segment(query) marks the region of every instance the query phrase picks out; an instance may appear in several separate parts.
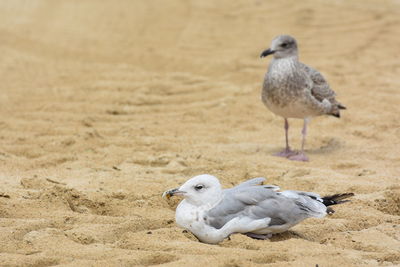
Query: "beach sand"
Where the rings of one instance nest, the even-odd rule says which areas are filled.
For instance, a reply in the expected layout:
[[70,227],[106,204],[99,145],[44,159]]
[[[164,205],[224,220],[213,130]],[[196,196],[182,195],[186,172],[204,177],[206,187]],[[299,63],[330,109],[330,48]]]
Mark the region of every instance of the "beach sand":
[[[259,0],[221,1],[154,0],[150,1],[28,1],[17,0],[0,2],[0,209],[0,266],[148,266],[161,264],[165,266],[351,266],[400,266],[400,62],[400,2],[363,0],[347,1],[263,1]],[[161,198],[162,191],[179,186],[191,176],[208,173],[219,177],[224,187],[230,187],[252,177],[262,176],[282,188],[317,192],[322,195],[354,191],[352,202],[336,206],[336,213],[323,219],[308,219],[285,233],[264,241],[256,240],[238,234],[218,245],[203,244],[175,224],[174,211],[179,198],[169,202]],[[299,43],[301,61],[321,71],[338,95],[337,99],[348,107],[341,119],[320,116],[311,121],[306,147],[311,162],[294,162],[271,155],[284,147],[283,119],[272,114],[260,101],[262,81],[270,58],[260,59],[259,55],[275,36],[283,33],[295,36]],[[302,120],[290,120],[290,141],[293,148],[300,148]]]

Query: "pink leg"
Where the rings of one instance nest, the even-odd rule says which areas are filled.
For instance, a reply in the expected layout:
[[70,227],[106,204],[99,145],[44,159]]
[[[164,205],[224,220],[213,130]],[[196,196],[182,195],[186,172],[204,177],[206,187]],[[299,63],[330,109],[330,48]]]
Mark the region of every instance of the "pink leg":
[[268,239],[272,237],[272,234],[259,234],[249,233],[245,233],[245,235],[254,239],[264,240]]
[[307,130],[307,125],[310,119],[306,118],[304,120],[304,123],[302,131],[302,140],[301,151],[299,152],[297,152],[289,156],[288,159],[296,161],[309,161],[309,160],[308,156],[304,153],[304,149],[306,140]]
[[285,131],[286,147],[283,151],[273,154],[275,156],[282,157],[286,157],[286,158],[290,156],[295,154],[295,152],[291,150],[289,146],[288,133],[289,126],[287,118],[284,119],[285,122],[284,127]]

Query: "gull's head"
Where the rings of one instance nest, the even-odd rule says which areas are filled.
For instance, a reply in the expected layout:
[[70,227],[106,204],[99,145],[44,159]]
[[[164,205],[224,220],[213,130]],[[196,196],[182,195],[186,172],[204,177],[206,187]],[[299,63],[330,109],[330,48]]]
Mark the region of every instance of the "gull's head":
[[287,35],[280,35],[278,36],[272,40],[270,48],[269,48],[261,53],[260,58],[265,57],[271,54],[273,54],[275,59],[276,58],[281,58],[297,56],[298,51],[297,47],[297,43],[295,39],[291,36]]
[[207,174],[203,174],[194,177],[185,182],[181,187],[164,192],[163,196],[169,197],[177,195],[180,195],[184,197],[186,201],[195,206],[210,205],[216,204],[220,200],[222,196],[222,190],[221,185],[219,181],[216,177]]

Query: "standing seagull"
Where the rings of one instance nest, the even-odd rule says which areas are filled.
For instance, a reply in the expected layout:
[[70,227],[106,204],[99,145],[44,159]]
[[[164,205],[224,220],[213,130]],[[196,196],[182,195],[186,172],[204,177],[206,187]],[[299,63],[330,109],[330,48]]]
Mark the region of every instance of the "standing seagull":
[[[340,109],[347,109],[335,99],[335,93],[321,74],[316,70],[298,61],[298,51],[296,39],[288,35],[281,35],[272,40],[270,48],[262,52],[260,58],[273,54],[273,59],[270,64],[263,83],[262,98],[263,103],[274,113],[284,118],[285,124],[286,149],[274,155],[298,161],[308,161],[308,157],[304,152],[305,143],[307,131],[307,124],[311,117],[322,115],[331,115],[340,118]],[[289,146],[288,135],[289,124],[288,123],[288,118],[300,118],[304,119],[304,124],[302,132],[302,144],[300,152],[292,151]]]

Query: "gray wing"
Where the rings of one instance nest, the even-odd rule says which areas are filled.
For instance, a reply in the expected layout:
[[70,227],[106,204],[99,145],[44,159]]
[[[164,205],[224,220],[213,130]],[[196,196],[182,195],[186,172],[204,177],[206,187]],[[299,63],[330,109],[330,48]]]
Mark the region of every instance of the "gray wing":
[[332,105],[332,109],[331,114],[340,117],[339,109],[345,109],[347,108],[335,99],[336,94],[330,87],[328,83],[325,79],[322,74],[313,68],[302,63],[299,64],[303,70],[311,79],[313,83],[311,90],[311,95],[321,103],[326,98]]
[[287,190],[279,193],[284,196],[293,200],[299,208],[305,211],[310,214],[310,217],[318,217],[316,218],[324,217],[326,214],[326,208],[327,208],[323,203],[323,202],[322,198],[318,194],[311,192],[295,191],[291,190]]
[[295,199],[300,197],[301,196],[309,197],[310,198],[314,200],[317,200],[321,202],[323,201],[320,195],[312,192],[299,191],[291,190],[287,190],[280,193],[289,198],[293,198]]
[[336,101],[335,98],[336,94],[335,93],[330,87],[328,83],[322,75],[321,73],[314,69],[302,63],[300,63],[301,68],[306,72],[313,82],[313,87],[312,85],[311,91],[312,95],[319,101],[321,102],[325,99],[329,100],[332,103]]
[[258,178],[253,178],[241,183],[238,185],[230,189],[236,189],[251,186],[260,185],[267,179],[263,177],[256,177]]
[[[282,225],[287,223],[294,224],[308,217],[315,217],[313,212],[311,212],[312,208],[308,209],[309,203],[302,198],[308,198],[312,200],[309,196],[304,196],[297,194],[298,198],[294,197],[295,193],[291,193],[292,197],[288,197],[281,193],[266,189],[261,186],[251,186],[237,190],[225,192],[225,189],[223,200],[216,206],[207,212],[205,218],[208,224],[218,229],[222,227],[227,222],[235,217],[245,216],[255,220],[265,218],[271,218],[270,226],[277,225]],[[326,207],[321,203],[325,208],[326,211]]]
[[278,186],[272,185],[263,185],[263,182],[267,179],[263,177],[256,177],[258,178],[253,178],[244,182],[243,182],[236,186],[231,188],[227,189],[224,190],[225,193],[231,193],[234,191],[236,191],[242,189],[246,187],[257,186],[261,186],[264,188],[265,188],[276,191],[280,189]]

